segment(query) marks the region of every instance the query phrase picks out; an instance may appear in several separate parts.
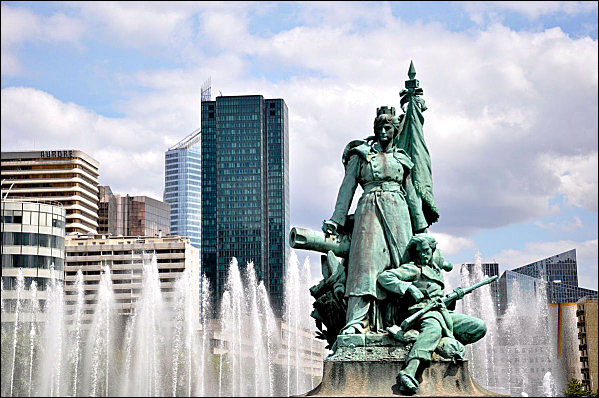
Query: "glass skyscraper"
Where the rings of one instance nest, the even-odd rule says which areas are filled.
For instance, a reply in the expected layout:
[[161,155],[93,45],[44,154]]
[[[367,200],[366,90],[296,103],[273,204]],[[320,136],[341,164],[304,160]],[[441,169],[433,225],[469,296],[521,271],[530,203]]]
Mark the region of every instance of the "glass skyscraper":
[[199,143],[201,138],[199,128],[177,144],[169,148],[165,155],[165,182],[164,201],[170,204],[170,233],[174,235],[188,236],[192,245],[201,250],[201,149]]
[[584,297],[597,299],[598,291],[584,288],[578,286],[576,250],[572,250],[549,257],[504,273],[497,282],[499,302],[498,307],[499,313],[503,314],[514,297],[516,289],[519,295],[523,297],[524,302],[532,301],[536,295],[540,293],[541,288],[546,295],[548,303],[575,303],[580,299]]
[[573,249],[535,262],[512,270],[513,272],[535,278],[540,278],[550,282],[548,286],[548,300],[552,303],[557,303],[576,302],[584,296],[597,298],[597,291],[592,290],[579,287],[578,280],[576,250]]
[[289,252],[288,238],[289,224],[289,162],[288,109],[283,99],[266,99],[259,95],[243,96],[220,96],[214,101],[203,101],[201,105],[202,153],[202,267],[220,299],[223,291],[228,266],[232,258],[236,256],[241,266],[252,260],[258,278],[264,281],[274,309],[279,314],[283,303],[283,280]]

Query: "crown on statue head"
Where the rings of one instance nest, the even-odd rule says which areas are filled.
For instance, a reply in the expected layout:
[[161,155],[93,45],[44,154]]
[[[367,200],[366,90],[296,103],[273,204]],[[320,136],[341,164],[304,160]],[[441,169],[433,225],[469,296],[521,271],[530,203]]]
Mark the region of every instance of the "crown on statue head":
[[384,114],[392,116],[394,116],[396,115],[396,111],[395,107],[380,106],[382,107],[378,108],[377,109],[377,117]]

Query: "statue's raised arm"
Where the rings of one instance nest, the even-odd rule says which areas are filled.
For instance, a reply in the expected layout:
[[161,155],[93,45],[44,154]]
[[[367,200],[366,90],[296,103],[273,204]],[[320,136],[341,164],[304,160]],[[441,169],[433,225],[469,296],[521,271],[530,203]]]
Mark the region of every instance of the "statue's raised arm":
[[422,114],[427,108],[421,96],[423,93],[423,89],[419,87],[419,81],[415,79],[416,73],[413,63],[411,61],[408,73],[409,79],[405,83],[405,88],[400,93],[401,100],[400,101],[401,106],[405,111],[405,116],[402,123],[401,132],[395,139],[395,145],[405,151],[413,163],[411,175],[412,182],[416,193],[422,202],[422,211],[429,226],[439,219],[439,211],[434,200],[431,161],[429,152],[424,137],[423,129],[424,119]]

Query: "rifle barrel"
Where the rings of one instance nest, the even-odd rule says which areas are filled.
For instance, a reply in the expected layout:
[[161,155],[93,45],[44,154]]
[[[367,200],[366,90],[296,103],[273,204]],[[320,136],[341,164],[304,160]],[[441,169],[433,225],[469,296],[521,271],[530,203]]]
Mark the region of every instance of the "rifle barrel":
[[[421,309],[407,318],[403,321],[400,327],[402,330],[407,331],[407,328],[419,318],[434,307],[434,302],[432,301]],[[470,293],[474,290],[487,284],[491,283],[496,280],[499,276],[492,276],[471,286],[467,287],[463,289],[464,295]],[[446,305],[457,298],[457,295],[454,291],[443,298],[443,301]]]

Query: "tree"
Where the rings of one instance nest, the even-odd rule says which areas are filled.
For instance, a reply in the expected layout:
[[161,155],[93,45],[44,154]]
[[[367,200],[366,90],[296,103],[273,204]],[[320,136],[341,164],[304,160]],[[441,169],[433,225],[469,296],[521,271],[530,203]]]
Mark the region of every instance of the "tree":
[[585,390],[580,381],[572,377],[568,383],[564,392],[565,397],[597,397],[597,393],[595,393]]

